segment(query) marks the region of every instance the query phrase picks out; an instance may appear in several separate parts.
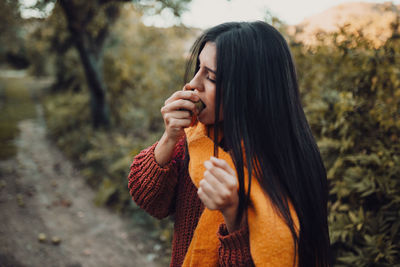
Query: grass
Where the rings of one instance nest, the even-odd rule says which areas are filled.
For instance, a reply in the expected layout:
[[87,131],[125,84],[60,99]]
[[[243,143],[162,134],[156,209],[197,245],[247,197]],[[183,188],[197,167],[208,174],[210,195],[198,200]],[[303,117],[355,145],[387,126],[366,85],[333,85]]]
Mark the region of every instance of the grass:
[[14,141],[19,132],[18,129],[18,122],[24,119],[36,117],[35,106],[31,96],[31,92],[28,87],[29,82],[28,82],[27,78],[10,78],[0,77],[0,160],[4,160],[14,156],[16,153],[16,149]]

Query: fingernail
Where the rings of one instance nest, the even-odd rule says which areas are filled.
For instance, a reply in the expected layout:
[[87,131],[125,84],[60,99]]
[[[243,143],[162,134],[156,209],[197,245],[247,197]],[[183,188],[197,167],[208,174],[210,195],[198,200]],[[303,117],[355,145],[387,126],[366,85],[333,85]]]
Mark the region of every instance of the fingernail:
[[219,159],[213,156],[211,156],[211,160],[218,162],[219,162]]
[[208,161],[205,161],[204,164],[204,165],[208,170],[211,166],[212,168],[212,164]]

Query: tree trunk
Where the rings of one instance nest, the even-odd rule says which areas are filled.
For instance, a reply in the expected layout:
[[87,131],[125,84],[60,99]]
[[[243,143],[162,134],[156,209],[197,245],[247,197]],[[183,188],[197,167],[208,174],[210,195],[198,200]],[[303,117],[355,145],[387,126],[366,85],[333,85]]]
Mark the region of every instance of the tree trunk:
[[63,10],[66,17],[69,30],[72,39],[79,53],[85,73],[89,90],[90,90],[90,102],[93,127],[97,128],[101,127],[106,128],[110,126],[110,122],[109,109],[106,100],[106,86],[103,79],[103,46],[108,34],[108,25],[106,25],[100,31],[101,34],[95,38],[91,35],[90,31],[85,30],[85,28],[89,22],[94,18],[95,12],[99,7],[97,2],[93,2],[94,7],[87,9],[82,9],[79,5],[75,6],[74,1],[66,0],[58,0]]
[[92,46],[87,39],[82,36],[76,36],[75,42],[84,68],[88,85],[90,92],[90,100],[92,119],[93,124],[94,128],[104,127],[107,128],[110,124],[110,119],[108,106],[106,100],[106,86],[103,79],[103,73],[102,54],[101,49],[90,49]]

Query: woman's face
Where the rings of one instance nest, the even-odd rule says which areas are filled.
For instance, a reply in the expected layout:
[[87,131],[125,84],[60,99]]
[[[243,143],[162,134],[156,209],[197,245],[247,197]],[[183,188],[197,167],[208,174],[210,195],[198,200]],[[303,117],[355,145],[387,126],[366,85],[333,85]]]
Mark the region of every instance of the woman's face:
[[[216,59],[216,47],[215,43],[211,42],[207,42],[201,52],[199,56],[199,60],[200,64],[199,69],[189,84],[192,89],[193,87],[195,91],[206,106],[198,115],[198,120],[202,123],[207,125],[214,123],[215,113],[215,106],[216,84],[216,68],[217,64]],[[220,116],[219,121],[221,121],[223,117],[222,112],[222,105],[220,111]]]

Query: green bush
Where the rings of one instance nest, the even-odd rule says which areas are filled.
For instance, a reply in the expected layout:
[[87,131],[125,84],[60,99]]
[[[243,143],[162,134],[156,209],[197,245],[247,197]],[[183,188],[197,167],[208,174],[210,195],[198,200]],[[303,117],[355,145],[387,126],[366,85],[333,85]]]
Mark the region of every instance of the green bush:
[[400,34],[399,23],[392,24],[393,35],[383,46],[377,48],[359,33],[349,32],[345,26],[336,33],[325,36],[331,40],[331,45],[321,45],[309,48],[296,44],[293,50],[297,60],[305,110],[324,159],[330,184],[329,223],[331,240],[336,266],[393,266],[400,263],[400,141]]
[[[184,49],[191,32],[183,27],[163,29],[144,26],[140,21],[140,15],[127,7],[114,27],[104,53],[104,76],[107,87],[107,98],[109,102],[112,125],[110,129],[93,130],[90,120],[90,98],[83,71],[78,60],[78,56],[75,50],[69,50],[64,53],[55,53],[54,72],[57,76],[54,89],[44,102],[46,118],[50,136],[69,158],[71,158],[80,169],[87,181],[96,191],[95,204],[106,205],[117,211],[131,214],[134,224],[149,230],[150,237],[164,244],[163,252],[159,254],[167,262],[169,258],[173,222],[169,219],[159,221],[153,218],[137,207],[131,199],[127,186],[127,178],[130,165],[134,156],[160,138],[163,130],[163,122],[160,110],[166,98],[183,87],[183,75],[185,62]],[[38,44],[42,45],[55,39],[51,34],[45,38],[39,34]],[[55,28],[46,30],[55,34],[60,23],[52,24],[53,18],[49,18],[48,23]]]
[[[305,111],[321,151],[325,163],[330,184],[329,221],[332,248],[336,266],[394,266],[400,262],[400,119],[400,41],[399,24],[395,22],[392,26],[393,36],[382,46],[377,48],[359,32],[350,32],[345,26],[336,33],[326,35],[319,45],[308,47],[298,42],[290,41],[298,70],[301,92]],[[113,125],[109,131],[91,129],[89,99],[81,69],[76,67],[76,55],[72,51],[61,56],[63,73],[74,80],[72,84],[80,86],[79,90],[72,86],[48,97],[45,104],[47,120],[51,135],[62,149],[81,167],[88,182],[98,190],[95,201],[100,205],[109,205],[120,211],[131,211],[136,223],[150,227],[155,237],[170,244],[172,224],[169,220],[157,221],[150,218],[131,201],[128,193],[126,179],[133,156],[159,138],[164,127],[159,109],[172,92],[181,89],[184,66],[184,48],[191,37],[189,30],[182,28],[160,29],[146,27],[138,21],[139,15],[126,11],[113,29],[110,41],[105,51],[104,74]]]

